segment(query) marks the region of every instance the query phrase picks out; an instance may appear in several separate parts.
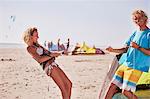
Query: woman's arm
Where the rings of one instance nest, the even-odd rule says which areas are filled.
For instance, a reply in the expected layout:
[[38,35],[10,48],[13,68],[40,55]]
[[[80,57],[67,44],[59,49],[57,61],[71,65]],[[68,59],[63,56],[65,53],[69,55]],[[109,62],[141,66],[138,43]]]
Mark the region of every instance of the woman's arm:
[[127,51],[128,47],[126,47],[115,49],[111,47],[106,48],[107,51],[112,52],[119,53],[123,53]]
[[57,57],[61,55],[63,53],[59,52],[51,52],[50,56],[55,57]]
[[150,48],[148,49],[143,48],[138,45],[137,43],[133,42],[131,42],[131,47],[135,48],[139,50],[145,54],[148,55],[150,55]]
[[45,48],[41,46],[48,55],[52,57],[57,57],[61,55],[61,53],[59,52],[51,52],[46,49]]
[[28,52],[32,55],[30,56],[34,56],[32,57],[39,62],[40,63],[41,63],[48,60],[52,58],[53,57],[47,56],[40,56],[38,53],[37,55],[36,48],[31,46],[27,48]]

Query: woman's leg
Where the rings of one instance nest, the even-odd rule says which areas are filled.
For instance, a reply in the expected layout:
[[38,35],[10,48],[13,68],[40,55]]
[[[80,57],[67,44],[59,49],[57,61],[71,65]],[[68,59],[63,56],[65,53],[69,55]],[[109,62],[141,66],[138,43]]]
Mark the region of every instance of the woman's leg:
[[112,82],[107,93],[105,97],[105,99],[112,99],[113,95],[118,92],[117,88],[119,88],[114,84]]
[[71,95],[71,93],[72,83],[66,75],[61,68],[57,67],[60,72],[61,76],[63,76],[62,79],[63,77],[63,81],[65,81],[67,85],[66,88],[67,86],[67,90],[69,94],[69,99],[70,99]]
[[137,99],[139,98],[130,91],[128,91],[124,90],[123,93],[128,99]]
[[62,70],[58,67],[55,67],[55,65],[51,71],[51,75],[50,75],[55,82],[57,84],[61,91],[63,99],[70,99],[71,95],[72,82],[71,84],[71,82]]

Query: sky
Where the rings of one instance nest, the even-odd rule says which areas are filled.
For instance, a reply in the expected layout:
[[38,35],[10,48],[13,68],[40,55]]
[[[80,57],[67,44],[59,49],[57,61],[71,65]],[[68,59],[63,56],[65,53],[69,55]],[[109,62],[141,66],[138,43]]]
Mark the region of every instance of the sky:
[[50,41],[57,42],[59,37],[62,43],[66,43],[68,38],[70,38],[72,44],[85,42],[90,46],[94,45],[99,46],[112,46],[116,47],[123,46],[124,43],[132,33],[132,32],[138,28],[133,23],[131,19],[131,15],[134,10],[139,9],[144,10],[150,17],[150,9],[149,11],[150,4],[150,0],[0,0],[0,43],[23,43],[22,35],[25,30],[30,27],[37,27],[39,33],[40,39],[39,37],[39,42],[43,44],[45,40],[46,41]]

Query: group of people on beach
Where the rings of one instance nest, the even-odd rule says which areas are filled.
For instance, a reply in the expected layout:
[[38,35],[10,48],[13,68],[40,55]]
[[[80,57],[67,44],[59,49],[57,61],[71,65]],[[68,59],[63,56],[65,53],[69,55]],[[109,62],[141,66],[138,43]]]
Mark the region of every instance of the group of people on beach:
[[[68,51],[70,45],[70,39],[69,38],[67,39],[67,43],[65,43],[65,45],[60,43],[60,38],[58,39],[57,44],[55,44],[51,41],[51,42],[47,41],[44,42],[44,47],[47,48],[49,51]],[[66,45],[66,46],[65,46]]]
[[[120,65],[112,79],[111,84],[108,91],[106,97],[105,95],[105,99],[112,99],[113,95],[118,92],[118,89],[122,90],[122,94],[123,94],[129,99],[138,99],[138,98],[134,93],[136,90],[136,85],[143,72],[148,72],[150,65],[150,30],[148,26],[147,27],[148,17],[144,11],[141,10],[137,10],[132,13],[132,19],[135,24],[139,27],[139,29],[133,32],[130,37],[126,42],[124,47],[123,48],[115,49],[111,47],[105,49],[111,52],[121,53],[125,53],[127,54],[123,56],[123,63],[119,64]],[[38,32],[37,28],[33,27],[34,28],[28,28],[24,33],[24,42],[28,45],[27,50],[32,57],[39,63],[48,76],[50,76],[58,86],[60,89],[62,94],[62,98],[65,99],[71,99],[71,94],[72,84],[71,80],[70,80],[59,66],[56,62],[55,64],[55,58],[61,55],[61,53],[57,52],[51,52],[46,49],[39,44],[38,41],[39,35],[38,37]]]

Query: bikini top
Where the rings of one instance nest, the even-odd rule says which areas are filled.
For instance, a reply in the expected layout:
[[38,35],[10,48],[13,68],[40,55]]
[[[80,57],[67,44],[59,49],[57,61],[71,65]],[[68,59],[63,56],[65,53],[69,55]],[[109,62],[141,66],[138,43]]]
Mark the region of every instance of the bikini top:
[[39,46],[36,50],[36,51],[40,56],[43,55],[44,51],[44,49],[40,47]]
[[36,47],[36,51],[40,56],[45,55],[49,56],[50,52],[49,51],[45,51],[43,47],[39,45],[35,44],[34,45],[33,43],[34,47]]
[[[47,60],[42,63],[39,64],[43,67],[44,70],[46,63],[50,60],[55,61],[55,57],[52,57],[50,56],[50,52],[45,50],[44,49],[43,47],[37,44],[33,44],[33,45],[36,49],[37,54],[39,54],[41,56],[49,56],[52,58],[48,60]],[[36,60],[34,57],[33,58]]]

